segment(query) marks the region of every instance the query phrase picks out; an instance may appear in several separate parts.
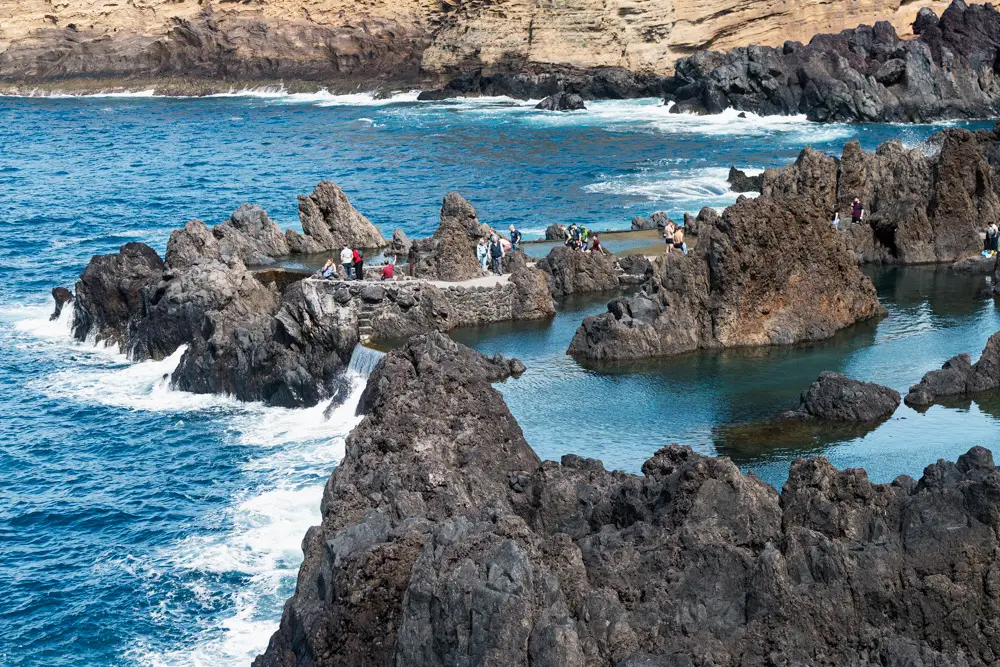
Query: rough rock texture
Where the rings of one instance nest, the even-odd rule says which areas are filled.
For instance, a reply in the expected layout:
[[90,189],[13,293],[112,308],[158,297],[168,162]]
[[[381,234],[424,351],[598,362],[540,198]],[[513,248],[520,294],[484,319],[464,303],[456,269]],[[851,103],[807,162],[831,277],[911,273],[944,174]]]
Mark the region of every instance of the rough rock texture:
[[310,195],[298,197],[299,218],[305,237],[290,231],[287,244],[296,252],[313,253],[338,250],[346,246],[367,249],[385,247],[388,243],[376,226],[355,209],[341,189],[334,183],[325,180],[320,182]]
[[68,289],[60,286],[52,289],[52,294],[55,304],[53,313],[50,316],[50,321],[58,320],[65,305],[73,300],[72,292]]
[[153,249],[143,243],[132,242],[122,245],[118,253],[93,257],[76,283],[75,292],[73,334],[79,341],[92,337],[98,342],[117,346],[124,352],[128,352],[127,341],[129,331],[135,324],[142,311],[145,290],[158,282],[165,268],[164,262]]
[[566,237],[566,226],[558,223],[554,223],[545,228],[545,240],[554,240],[563,241]]
[[399,259],[404,260],[408,257],[412,243],[403,230],[398,228],[393,230],[392,238],[386,253],[394,255]]
[[762,188],[762,175],[749,176],[743,171],[738,169],[734,166],[732,166],[727,177],[727,181],[730,185],[730,190],[737,193],[750,192],[760,192]]
[[942,398],[952,396],[969,396],[977,393],[1000,388],[1000,331],[990,337],[978,361],[972,365],[970,355],[966,353],[955,356],[944,363],[941,369],[927,372],[918,384],[913,385],[904,399],[905,403],[912,407],[928,406]]
[[605,291],[617,288],[619,284],[615,269],[616,265],[613,256],[607,254],[583,252],[564,246],[555,246],[546,257],[538,261],[536,267],[546,273],[550,291],[554,297],[558,298],[573,294]]
[[458,194],[453,192],[446,195],[443,201],[439,226],[432,237],[413,241],[409,259],[414,277],[448,281],[460,281],[482,276],[482,269],[476,257],[476,246],[480,238],[490,236],[489,226],[480,223],[472,205]]
[[585,318],[570,344],[568,353],[589,360],[624,360],[671,355],[701,348],[792,343],[827,338],[839,329],[884,313],[871,282],[853,263],[822,213],[807,198],[762,196],[755,199],[741,198],[710,226],[707,215],[696,247],[690,254],[670,253],[656,259],[654,274],[637,296],[612,300],[606,313]]
[[633,231],[654,230],[665,228],[668,223],[673,222],[665,212],[658,211],[651,214],[649,218],[644,218],[640,216],[634,217],[631,221],[631,228]]
[[995,64],[1000,53],[1000,14],[990,5],[968,5],[962,0],[954,0],[939,18],[930,9],[922,8],[912,27],[917,39],[900,40],[892,24],[885,21],[832,34],[815,35],[807,46],[789,40],[781,47],[751,46],[724,53],[701,51],[676,63],[676,76],[667,84],[667,99],[677,103],[673,110],[718,113],[729,107],[762,114],[805,114],[813,121],[880,121],[924,122],[936,119],[994,116],[1000,108],[1000,90],[995,81]]
[[375,369],[359,406],[365,417],[348,438],[345,457],[329,479],[322,498],[322,524],[307,531],[297,586],[258,666],[373,665],[693,666],[782,665],[921,665],[986,667],[1000,654],[1000,546],[994,526],[1000,513],[1000,476],[989,451],[976,446],[954,463],[942,461],[928,467],[919,482],[903,476],[889,484],[871,484],[862,469],[837,471],[823,458],[796,461],[780,494],[753,476],[744,476],[730,460],[708,458],[677,446],[663,448],[642,466],[642,476],[606,471],[599,461],[566,455],[560,464],[539,461],[491,383],[515,370],[507,359],[487,359],[440,336],[428,334],[387,355]]
[[[470,3],[435,3],[418,0],[360,3],[343,0],[272,0],[208,3],[192,0],[145,0],[139,4],[73,0],[56,4],[35,0],[0,0],[0,84],[24,92],[37,87],[66,90],[101,90],[154,87],[161,92],[195,94],[280,82],[292,89],[325,87],[341,91],[405,86],[466,73],[480,92],[484,80],[504,94],[530,91],[534,100],[562,89],[599,96],[661,94],[662,78],[676,59],[703,47],[723,48],[754,43],[778,44],[785,39],[806,40],[817,32],[837,30],[880,19],[890,19],[899,30],[908,27],[920,6],[943,7],[943,3],[924,0],[908,3],[861,0],[846,6],[807,0],[790,5],[772,0],[758,4],[731,0],[642,2],[578,0],[570,3],[531,3],[520,0],[492,0]],[[654,73],[636,76],[626,71]]]
[[[881,262],[899,264],[955,262],[983,249],[979,231],[1000,218],[1000,176],[995,165],[1000,165],[1000,137],[995,130],[970,131],[951,129],[934,134],[928,141],[934,152],[930,156],[917,149],[907,149],[896,139],[882,144],[873,153],[865,152],[855,140],[845,144],[840,160],[806,148],[793,165],[784,168],[766,170],[762,176],[764,195],[807,198],[823,219],[829,221],[834,210],[839,211],[841,236],[859,262]],[[856,196],[862,200],[867,212],[862,224],[851,223],[851,203]]]
[[888,419],[900,404],[900,394],[893,389],[873,383],[857,381],[836,372],[824,371],[802,396],[800,405],[797,409],[785,414],[790,417],[799,417],[844,422],[874,422]]
[[619,257],[617,261],[619,267],[626,275],[638,275],[650,277],[654,270],[653,264],[645,255],[636,253]]
[[560,92],[542,99],[534,108],[538,109],[552,111],[562,111],[585,110],[586,108],[583,98],[579,95],[571,93],[564,93]]

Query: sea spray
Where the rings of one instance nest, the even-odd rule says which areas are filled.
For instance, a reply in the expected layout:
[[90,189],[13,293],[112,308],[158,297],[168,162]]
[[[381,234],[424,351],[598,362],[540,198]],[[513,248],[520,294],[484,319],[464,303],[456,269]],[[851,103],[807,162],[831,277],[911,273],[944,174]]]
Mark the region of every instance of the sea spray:
[[368,378],[374,370],[379,361],[385,356],[383,352],[364,346],[359,343],[355,346],[348,366],[348,370],[364,378]]

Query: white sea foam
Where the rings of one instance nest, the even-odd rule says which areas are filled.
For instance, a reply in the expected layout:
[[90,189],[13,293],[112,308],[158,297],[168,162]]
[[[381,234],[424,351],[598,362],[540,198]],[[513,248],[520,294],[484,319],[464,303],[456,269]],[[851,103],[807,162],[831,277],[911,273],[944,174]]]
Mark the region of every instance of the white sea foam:
[[[723,207],[735,202],[739,194],[731,191],[727,180],[728,168],[700,168],[684,170],[644,170],[637,173],[621,175],[603,179],[583,187],[586,192],[643,198],[666,208],[683,209],[694,211],[704,206]],[[752,169],[747,173],[760,172]]]

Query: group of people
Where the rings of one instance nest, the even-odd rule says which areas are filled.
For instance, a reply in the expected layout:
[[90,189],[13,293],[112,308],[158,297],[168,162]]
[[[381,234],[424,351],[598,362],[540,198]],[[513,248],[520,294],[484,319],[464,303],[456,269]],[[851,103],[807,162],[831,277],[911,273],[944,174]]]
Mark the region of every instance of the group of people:
[[[864,219],[866,215],[866,210],[862,201],[857,197],[852,201],[851,212],[852,223],[857,224],[861,223]],[[834,210],[831,222],[834,228],[839,229],[840,219],[839,210]]]
[[566,238],[564,243],[567,247],[584,252],[593,252],[602,253],[606,252],[602,245],[598,234],[592,233],[584,226],[579,225],[575,222],[565,229]]
[[[348,280],[364,280],[364,254],[362,250],[345,245],[340,252],[340,265],[342,272],[338,270],[338,265],[332,257],[327,260],[320,272],[320,277],[329,280],[337,279]],[[381,280],[394,280],[396,257],[394,256],[384,264],[381,271]]]
[[679,251],[686,255],[688,251],[686,243],[684,239],[684,226],[675,224],[673,221],[668,221],[663,230],[663,236],[666,246],[666,252]]

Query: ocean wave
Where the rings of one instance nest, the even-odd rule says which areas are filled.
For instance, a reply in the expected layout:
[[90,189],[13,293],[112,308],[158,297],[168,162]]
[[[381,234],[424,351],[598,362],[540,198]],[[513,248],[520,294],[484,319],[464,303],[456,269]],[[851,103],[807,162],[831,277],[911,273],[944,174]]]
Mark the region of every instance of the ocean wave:
[[[695,212],[703,206],[722,207],[735,202],[740,193],[732,192],[727,179],[729,169],[712,167],[689,170],[676,170],[660,171],[644,170],[637,173],[615,176],[584,186],[582,190],[592,193],[636,197],[660,204],[667,208]],[[760,172],[749,168],[748,173]]]

